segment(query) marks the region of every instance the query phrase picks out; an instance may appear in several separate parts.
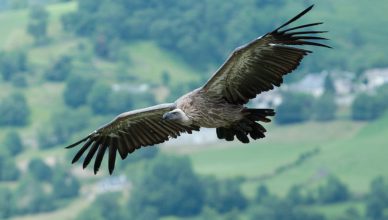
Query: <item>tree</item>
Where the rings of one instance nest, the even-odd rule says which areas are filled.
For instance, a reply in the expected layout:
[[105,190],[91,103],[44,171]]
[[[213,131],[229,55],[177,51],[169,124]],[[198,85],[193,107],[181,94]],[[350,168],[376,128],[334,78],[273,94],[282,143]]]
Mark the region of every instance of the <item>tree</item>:
[[345,201],[349,198],[349,193],[347,187],[337,178],[333,176],[329,177],[325,185],[319,187],[318,192],[318,200],[325,204],[328,203],[333,203]]
[[[127,219],[124,212],[122,205],[119,201],[120,197],[121,199],[120,194],[116,193],[107,193],[109,194],[104,194],[97,197],[91,206],[82,212],[77,218],[77,219],[82,220],[96,220],[94,219],[108,220]],[[149,219],[153,219],[155,218],[151,218]]]
[[72,70],[72,59],[68,56],[62,56],[54,63],[52,67],[47,70],[45,74],[45,78],[50,81],[62,81],[66,79],[70,74]]
[[45,191],[42,184],[32,176],[26,175],[20,182],[19,186],[15,192],[15,195],[17,199],[17,205],[18,213],[24,214],[31,213],[35,213],[44,212],[50,211],[56,208],[56,204],[52,202],[52,198],[49,193]]
[[28,64],[27,66],[28,61],[27,56],[25,51],[14,51],[10,52],[0,52],[0,73],[5,81],[8,81],[12,79],[16,76],[19,76],[23,71],[24,73],[27,69]]
[[69,139],[71,135],[87,127],[89,123],[90,113],[84,109],[80,109],[78,110],[65,110],[58,112],[53,113],[50,120],[50,126],[44,127],[44,129],[39,131],[38,135],[38,139],[41,149],[53,147],[58,144],[61,144],[65,142]]
[[111,91],[111,89],[109,85],[102,83],[97,83],[93,85],[91,90],[88,96],[88,103],[92,110],[95,114],[107,114],[109,113],[109,109],[108,105]]
[[335,98],[332,93],[325,93],[315,101],[315,109],[314,113],[315,115],[315,119],[319,121],[329,121],[335,119],[336,109],[337,111],[337,106],[334,99],[336,99]]
[[366,204],[366,216],[376,220],[383,219],[384,211],[388,206],[388,185],[387,185],[382,177],[377,177],[371,182],[370,187],[370,193],[367,199]]
[[378,97],[364,93],[362,93],[357,96],[353,102],[351,107],[352,111],[352,119],[355,120],[373,120],[381,116],[385,109],[386,108],[382,107],[386,102],[387,101],[378,98]]
[[297,123],[305,121],[311,118],[312,112],[311,110],[313,106],[313,97],[309,95],[305,94],[294,93],[290,93],[285,95],[282,103],[278,106],[277,111],[276,121],[278,124],[282,124]]
[[74,108],[78,107],[85,104],[90,91],[93,85],[94,81],[93,79],[83,76],[75,75],[71,75],[66,81],[66,83],[63,95],[64,100],[67,105]]
[[137,95],[124,91],[119,91],[117,92],[111,92],[109,99],[108,109],[109,108],[110,109],[110,113],[115,114],[117,114],[128,111],[133,108],[133,97]]
[[7,219],[14,215],[16,211],[15,209],[16,205],[15,197],[13,191],[7,188],[1,187],[0,188],[0,208],[1,206],[0,213],[0,218],[3,219]]
[[11,131],[7,133],[4,140],[4,146],[10,154],[10,155],[14,156],[18,154],[23,151],[24,147],[21,139],[19,135],[16,131]]
[[30,115],[30,111],[29,107],[25,98],[22,94],[18,93],[14,93],[0,101],[0,126],[3,125],[9,125],[22,126],[27,124],[29,115]]
[[233,210],[241,210],[247,207],[247,200],[244,196],[241,191],[241,181],[238,179],[234,179],[218,180],[212,177],[203,179],[203,186],[205,190],[205,202],[210,208],[214,208],[216,210],[220,213],[224,213],[229,212]]
[[257,189],[256,198],[255,196],[255,201],[258,203],[260,203],[269,196],[270,196],[269,191],[267,187],[268,186],[262,185],[260,185]]
[[166,86],[169,86],[171,81],[171,77],[169,72],[165,70],[162,72],[161,78],[162,80],[162,84]]
[[287,195],[287,199],[293,204],[295,205],[302,204],[304,201],[304,199],[301,193],[301,187],[297,186],[292,186],[289,191]]
[[330,75],[331,74],[328,74],[325,79],[324,84],[324,93],[335,94],[336,92],[335,86],[332,78]]
[[0,152],[0,181],[14,181],[18,179],[20,175],[20,172],[16,165],[16,164],[12,157],[6,152]]
[[28,170],[31,175],[40,180],[47,181],[51,180],[53,173],[50,167],[43,161],[41,159],[35,158],[30,161],[28,165]]
[[174,215],[179,216],[192,216],[201,212],[204,200],[204,190],[199,179],[193,171],[190,161],[186,158],[160,156],[150,162],[148,167],[144,174],[144,176],[135,188],[128,204],[128,207],[131,211],[131,215],[135,218],[140,215],[145,207],[151,207],[155,209],[160,216]]
[[36,45],[37,44],[42,44],[47,37],[47,29],[49,13],[47,11],[43,6],[37,5],[32,7],[29,16],[29,22],[27,28],[27,32],[34,37]]
[[67,198],[71,198],[76,196],[79,194],[80,184],[79,180],[77,179],[68,172],[64,171],[63,168],[56,166],[58,167],[55,167],[56,172],[54,174],[52,180],[54,194],[52,195],[56,198],[62,198],[60,199]]

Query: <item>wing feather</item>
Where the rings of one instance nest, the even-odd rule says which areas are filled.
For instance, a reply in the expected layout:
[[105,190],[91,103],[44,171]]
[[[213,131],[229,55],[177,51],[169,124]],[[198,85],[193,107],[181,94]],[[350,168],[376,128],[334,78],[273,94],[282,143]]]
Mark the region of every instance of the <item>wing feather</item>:
[[97,173],[100,167],[106,151],[108,148],[108,169],[110,174],[112,173],[115,167],[115,163],[117,152],[119,152],[121,159],[125,159],[127,155],[142,147],[153,145],[165,142],[170,138],[175,138],[184,132],[190,133],[194,130],[199,130],[199,127],[193,126],[186,126],[170,121],[164,121],[162,118],[163,114],[176,108],[174,103],[163,104],[143,109],[122,113],[109,123],[101,127],[84,138],[68,146],[67,148],[72,148],[85,142],[76,154],[72,162],[74,163],[78,161],[85,152],[88,151],[83,163],[83,168],[87,167],[94,156],[95,156],[94,168],[94,173]]
[[312,9],[312,5],[273,31],[245,45],[234,50],[226,61],[215,73],[201,89],[213,96],[216,95],[223,97],[229,102],[235,104],[244,104],[262,92],[270,90],[276,86],[280,86],[283,81],[283,76],[291,72],[297,68],[304,56],[312,52],[302,48],[295,47],[292,45],[301,46],[305,45],[325,47],[330,48],[330,46],[315,41],[327,40],[327,38],[314,35],[324,33],[328,31],[320,31],[302,30],[305,28],[319,25],[323,22],[311,23],[302,25],[281,30],[287,26],[300,18]]

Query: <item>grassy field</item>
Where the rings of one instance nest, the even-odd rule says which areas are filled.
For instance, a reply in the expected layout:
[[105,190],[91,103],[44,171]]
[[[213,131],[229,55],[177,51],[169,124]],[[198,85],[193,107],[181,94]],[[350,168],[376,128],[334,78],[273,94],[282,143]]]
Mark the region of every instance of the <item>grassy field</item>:
[[327,123],[309,123],[290,126],[269,128],[268,137],[264,140],[245,145],[234,142],[228,144],[222,148],[209,146],[189,154],[193,162],[196,171],[203,174],[210,174],[222,177],[242,176],[249,178],[270,174],[278,167],[296,160],[303,153],[318,147],[321,151],[311,159],[307,159],[304,163],[285,172],[275,176],[263,182],[255,181],[248,181],[244,186],[244,190],[248,196],[252,196],[257,186],[262,183],[268,185],[270,189],[281,195],[285,194],[291,185],[301,184],[313,187],[322,182],[327,176],[332,174],[337,176],[349,186],[350,190],[356,193],[363,193],[367,191],[371,180],[380,175],[386,175],[388,168],[386,164],[386,134],[388,130],[388,115],[383,119],[369,124],[357,123],[346,121],[339,121]]
[[[328,175],[334,174],[347,184],[353,193],[362,194],[367,191],[371,180],[377,176],[388,174],[388,166],[386,166],[388,122],[388,114],[383,119],[369,123],[358,123],[345,120],[326,123],[311,122],[307,123],[280,127],[272,124],[266,126],[268,131],[267,138],[246,145],[236,142],[220,142],[207,146],[203,146],[186,153],[191,159],[196,172],[206,175],[214,175],[220,178],[236,177],[240,176],[246,178],[243,187],[243,192],[252,199],[258,185],[266,184],[272,192],[283,195],[295,184],[303,184],[307,189],[313,188],[322,183]],[[9,11],[0,13],[0,32],[5,34],[0,35],[0,49],[5,50],[20,48],[27,50],[30,64],[38,70],[35,76],[29,76],[30,87],[24,89],[16,88],[7,83],[0,82],[2,91],[0,97],[4,97],[13,92],[21,92],[26,96],[32,112],[29,126],[17,129],[28,143],[27,150],[16,158],[17,162],[25,164],[29,159],[37,157],[46,158],[52,157],[56,158],[67,153],[60,147],[44,151],[37,150],[34,144],[37,131],[49,121],[52,112],[60,111],[65,106],[61,98],[65,83],[47,83],[39,79],[45,67],[62,55],[70,53],[78,47],[79,43],[84,43],[84,39],[67,35],[61,30],[60,17],[65,13],[75,10],[77,6],[75,2],[52,5],[47,8],[50,14],[49,36],[52,41],[47,45],[34,48],[32,39],[26,32],[28,10]],[[185,63],[175,54],[162,50],[153,42],[142,41],[129,44],[124,50],[130,59],[131,68],[126,70],[130,74],[136,75],[144,82],[159,82],[164,71],[170,73],[172,85],[200,80],[199,74]],[[369,2],[361,3],[366,7],[355,7],[344,2],[337,2],[352,16],[333,26],[331,19],[337,21],[337,18],[330,18],[329,9],[317,15],[328,21],[326,27],[331,30],[333,38],[342,33],[352,34],[353,29],[348,26],[353,22],[365,27],[363,16],[357,16],[364,13],[361,9],[372,11]],[[61,210],[50,213],[14,218],[20,220],[51,219],[71,219],[91,203],[80,198]],[[97,76],[112,80],[112,71],[117,73],[117,63],[95,59],[92,67],[78,66],[89,71],[91,67]],[[337,216],[351,206],[362,211],[362,204],[353,202],[326,206],[317,206],[312,209],[324,212],[328,217]],[[387,18],[376,19],[375,23],[367,27],[380,34],[372,34],[367,31],[361,33],[361,36],[367,36],[384,43],[387,29],[382,28]],[[318,148],[320,152],[300,164],[274,176],[276,168],[295,162],[302,154]],[[0,128],[0,141],[4,138],[6,132],[15,128]],[[376,61],[385,56],[380,52],[372,53]],[[373,5],[373,9],[384,11],[388,10],[384,3],[381,7]],[[264,181],[256,179],[264,175],[274,175]],[[176,154],[171,150],[167,150],[163,153]],[[333,43],[347,44],[345,42],[337,42]],[[344,50],[337,53],[348,53]],[[376,16],[372,12],[369,16]]]

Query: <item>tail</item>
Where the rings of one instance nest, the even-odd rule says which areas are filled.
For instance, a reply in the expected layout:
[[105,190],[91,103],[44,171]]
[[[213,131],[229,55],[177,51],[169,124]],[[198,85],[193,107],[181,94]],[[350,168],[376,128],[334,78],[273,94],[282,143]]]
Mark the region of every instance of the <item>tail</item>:
[[268,117],[276,115],[273,109],[252,109],[246,108],[241,112],[245,115],[243,119],[233,124],[229,127],[222,127],[216,128],[217,136],[220,139],[224,139],[228,141],[233,141],[236,135],[237,139],[243,143],[249,143],[248,133],[253,140],[259,139],[265,137],[264,133],[266,132],[266,129],[260,124],[257,122],[265,122],[267,123],[271,121]]

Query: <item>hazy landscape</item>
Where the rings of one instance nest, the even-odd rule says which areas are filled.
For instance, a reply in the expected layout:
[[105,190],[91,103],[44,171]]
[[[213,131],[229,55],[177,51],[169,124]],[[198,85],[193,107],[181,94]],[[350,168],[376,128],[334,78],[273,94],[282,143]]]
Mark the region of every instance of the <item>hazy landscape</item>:
[[[0,219],[34,220],[39,219],[214,219],[325,220],[388,219],[387,145],[388,123],[388,60],[384,54],[388,49],[386,28],[388,3],[382,0],[371,2],[335,1],[306,1],[300,2],[281,0],[186,1],[181,3],[170,1],[104,1],[83,0],[77,1],[55,0],[5,0],[0,3]],[[270,101],[279,98],[279,103],[269,103],[259,98],[252,102],[252,106],[270,105],[278,113],[269,124],[264,125],[268,130],[266,138],[245,144],[217,140],[215,131],[208,130],[154,147],[148,147],[136,152],[123,161],[117,158],[115,171],[111,177],[104,162],[97,176],[89,169],[83,170],[81,164],[69,164],[76,150],[64,150],[65,146],[77,140],[122,112],[170,101],[204,83],[234,48],[270,31],[311,4],[316,4],[314,9],[297,24],[322,21],[333,49],[317,49],[305,59],[300,68],[288,76],[282,88],[266,95]],[[319,78],[321,83],[307,88],[300,81]]]

